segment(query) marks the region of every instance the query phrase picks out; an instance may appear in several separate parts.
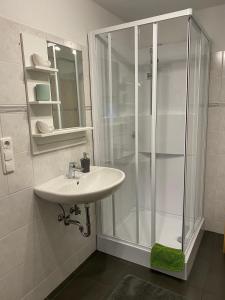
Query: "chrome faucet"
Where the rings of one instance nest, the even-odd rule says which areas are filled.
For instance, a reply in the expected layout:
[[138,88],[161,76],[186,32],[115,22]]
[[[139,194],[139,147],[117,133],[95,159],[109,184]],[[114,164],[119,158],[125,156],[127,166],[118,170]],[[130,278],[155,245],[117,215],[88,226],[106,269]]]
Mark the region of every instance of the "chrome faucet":
[[78,165],[74,162],[70,162],[69,165],[68,173],[67,174],[67,178],[72,179],[74,179],[76,176],[76,171],[82,172],[83,169],[77,166]]
[[67,178],[69,178],[70,179],[75,178],[75,162],[70,162],[69,165],[68,173],[67,174]]

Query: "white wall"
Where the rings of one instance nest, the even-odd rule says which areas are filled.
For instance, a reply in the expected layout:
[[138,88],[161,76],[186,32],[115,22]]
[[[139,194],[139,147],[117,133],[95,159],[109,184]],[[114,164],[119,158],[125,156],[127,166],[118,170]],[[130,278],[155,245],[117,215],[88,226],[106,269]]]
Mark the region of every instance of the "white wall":
[[92,30],[103,27],[121,23],[121,20],[104,9],[91,0],[37,0],[39,1],[25,0],[16,1],[14,0],[0,0],[0,16],[2,16],[9,19],[49,33],[84,44],[86,43],[87,33]]
[[212,51],[214,52],[218,51],[223,50],[225,49],[225,39],[223,36],[223,31],[225,27],[225,5],[219,5],[221,6],[210,7],[210,8],[194,11],[196,18],[207,33],[211,40],[212,44]]
[[[66,172],[69,161],[79,159],[84,151],[91,152],[91,143],[81,146],[32,157],[30,150],[29,130],[26,111],[8,112],[3,109],[4,104],[21,105],[26,104],[19,33],[24,30],[35,34],[41,34],[35,30],[0,17],[0,136],[9,136],[13,137],[16,168],[16,172],[8,175],[3,175],[0,160],[0,300],[42,300],[88,257],[96,249],[95,238],[95,217],[94,206],[91,211],[92,233],[90,238],[83,238],[77,228],[73,226],[66,227],[57,222],[57,216],[60,211],[57,206],[35,199],[33,195],[33,186]],[[0,15],[54,34],[64,39],[69,39],[75,42],[85,44],[87,31],[95,28],[118,23],[118,19],[90,1],[84,0],[76,1],[63,0],[59,1],[0,1]],[[89,105],[86,109],[86,114],[89,124],[91,121],[91,113]]]
[[214,7],[200,10],[196,12],[196,16],[202,26],[203,26],[211,40],[212,44],[212,53],[210,73],[209,103],[208,116],[207,152],[206,171],[205,194],[205,207],[204,211],[206,223],[206,229],[212,231],[220,233],[224,233],[225,217],[225,190],[224,186],[225,180],[225,125],[225,66],[225,38],[223,33],[225,26],[225,5],[222,5]]

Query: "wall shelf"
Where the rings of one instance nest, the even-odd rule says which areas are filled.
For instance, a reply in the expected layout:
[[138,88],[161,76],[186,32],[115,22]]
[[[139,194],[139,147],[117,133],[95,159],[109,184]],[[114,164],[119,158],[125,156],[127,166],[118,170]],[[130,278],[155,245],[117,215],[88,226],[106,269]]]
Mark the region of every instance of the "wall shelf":
[[32,105],[52,105],[61,104],[61,101],[29,101],[29,104]]
[[69,134],[78,132],[82,132],[90,130],[93,130],[93,127],[73,127],[75,128],[71,128],[59,129],[49,133],[41,133],[33,134],[31,135],[35,138],[44,138],[54,136]]
[[39,66],[29,66],[25,68],[27,72],[28,71],[33,71],[46,73],[53,74],[59,71],[57,70],[59,69],[49,67]]

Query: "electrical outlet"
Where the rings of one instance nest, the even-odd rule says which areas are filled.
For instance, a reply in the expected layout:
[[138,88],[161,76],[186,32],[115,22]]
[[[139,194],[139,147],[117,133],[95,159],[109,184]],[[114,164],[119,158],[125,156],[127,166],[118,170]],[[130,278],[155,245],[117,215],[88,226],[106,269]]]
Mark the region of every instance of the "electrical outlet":
[[13,143],[11,137],[5,137],[0,139],[1,155],[2,164],[3,172],[4,174],[8,174],[14,172],[15,170],[15,165],[13,149]]

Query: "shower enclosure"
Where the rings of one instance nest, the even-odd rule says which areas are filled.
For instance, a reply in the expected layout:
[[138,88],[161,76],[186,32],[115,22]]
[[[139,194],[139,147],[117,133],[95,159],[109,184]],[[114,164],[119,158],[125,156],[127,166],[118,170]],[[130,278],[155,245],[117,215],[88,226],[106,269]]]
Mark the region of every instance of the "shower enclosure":
[[164,245],[180,249],[185,253],[186,261],[184,272],[171,275],[186,279],[190,270],[196,251],[200,242],[203,223],[203,203],[208,94],[209,52],[209,40],[193,17],[191,9],[101,29],[89,34],[89,44],[94,132],[94,150],[95,164],[103,166],[110,166],[124,170],[126,179],[120,190],[110,197],[98,203],[98,249],[107,253],[118,256],[145,266],[150,266],[149,255],[152,245],[157,242]]

